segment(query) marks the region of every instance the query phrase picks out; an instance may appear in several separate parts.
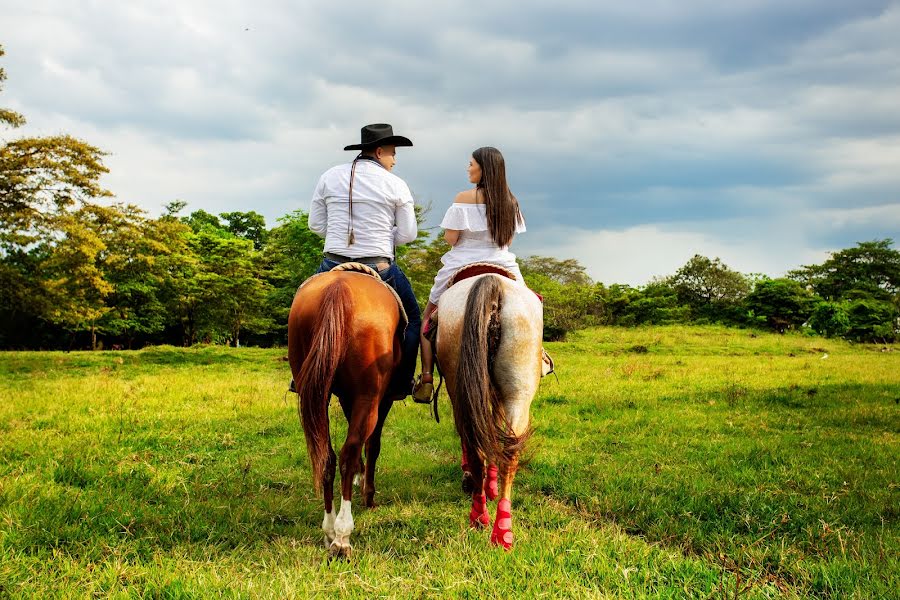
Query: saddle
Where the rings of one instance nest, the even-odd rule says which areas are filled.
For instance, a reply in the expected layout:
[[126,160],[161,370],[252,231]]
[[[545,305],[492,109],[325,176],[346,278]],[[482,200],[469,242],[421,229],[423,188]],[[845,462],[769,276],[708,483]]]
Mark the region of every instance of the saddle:
[[517,280],[513,272],[496,264],[483,262],[477,262],[462,267],[455,272],[451,276],[448,283],[448,288],[459,281],[480,275],[491,273],[501,275],[513,280]]

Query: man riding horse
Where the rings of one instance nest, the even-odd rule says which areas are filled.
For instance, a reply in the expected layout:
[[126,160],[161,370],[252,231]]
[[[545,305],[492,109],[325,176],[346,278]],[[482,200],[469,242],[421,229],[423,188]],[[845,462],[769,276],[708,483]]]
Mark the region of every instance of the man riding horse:
[[[413,197],[407,184],[391,171],[396,163],[396,148],[413,146],[408,138],[394,134],[390,124],[370,124],[361,128],[361,143],[346,146],[344,150],[358,150],[360,154],[351,162],[332,167],[321,176],[313,194],[308,222],[310,230],[325,238],[324,256],[317,273],[328,271],[343,263],[350,262],[362,263],[375,269],[384,281],[396,291],[409,318],[402,346],[402,357],[389,386],[387,399],[400,400],[410,395],[417,356],[421,323],[420,309],[409,281],[395,261],[395,247],[416,240],[418,233]],[[290,388],[294,391],[293,379]]]

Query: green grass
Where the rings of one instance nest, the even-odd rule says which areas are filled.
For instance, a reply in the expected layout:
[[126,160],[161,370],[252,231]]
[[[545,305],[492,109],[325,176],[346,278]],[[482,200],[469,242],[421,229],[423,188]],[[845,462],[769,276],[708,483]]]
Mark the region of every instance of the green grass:
[[[718,328],[592,329],[550,346],[561,378],[544,380],[531,412],[537,430],[528,465],[517,478],[513,506],[517,546],[509,553],[490,547],[486,533],[467,529],[468,502],[459,489],[458,448],[446,396],[441,399],[445,422],[436,425],[421,405],[396,404],[388,420],[377,477],[379,507],[370,511],[355,505],[354,555],[349,562],[329,561],[321,544],[321,502],[314,495],[295,403],[282,395],[289,377],[283,350],[161,347],[136,352],[0,353],[0,597],[334,597],[559,597],[646,598],[895,597],[900,586],[900,443],[900,351],[799,336],[778,336]],[[331,415],[337,439],[346,427],[335,403]]]

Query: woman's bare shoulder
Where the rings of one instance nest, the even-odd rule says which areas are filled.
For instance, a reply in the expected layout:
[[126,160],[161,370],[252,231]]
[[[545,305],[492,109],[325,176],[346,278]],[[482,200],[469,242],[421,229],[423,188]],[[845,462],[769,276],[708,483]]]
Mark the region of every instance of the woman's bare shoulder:
[[483,203],[480,197],[475,189],[469,189],[458,193],[454,201],[455,203],[464,204],[478,204]]

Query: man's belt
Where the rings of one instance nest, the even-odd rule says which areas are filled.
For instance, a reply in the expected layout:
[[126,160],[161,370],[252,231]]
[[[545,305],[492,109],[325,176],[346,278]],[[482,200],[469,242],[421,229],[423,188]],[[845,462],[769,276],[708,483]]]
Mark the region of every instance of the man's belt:
[[324,258],[331,261],[339,263],[353,262],[357,262],[371,266],[380,271],[388,268],[393,262],[391,258],[381,256],[363,257],[358,257],[352,258],[328,252],[324,252]]

